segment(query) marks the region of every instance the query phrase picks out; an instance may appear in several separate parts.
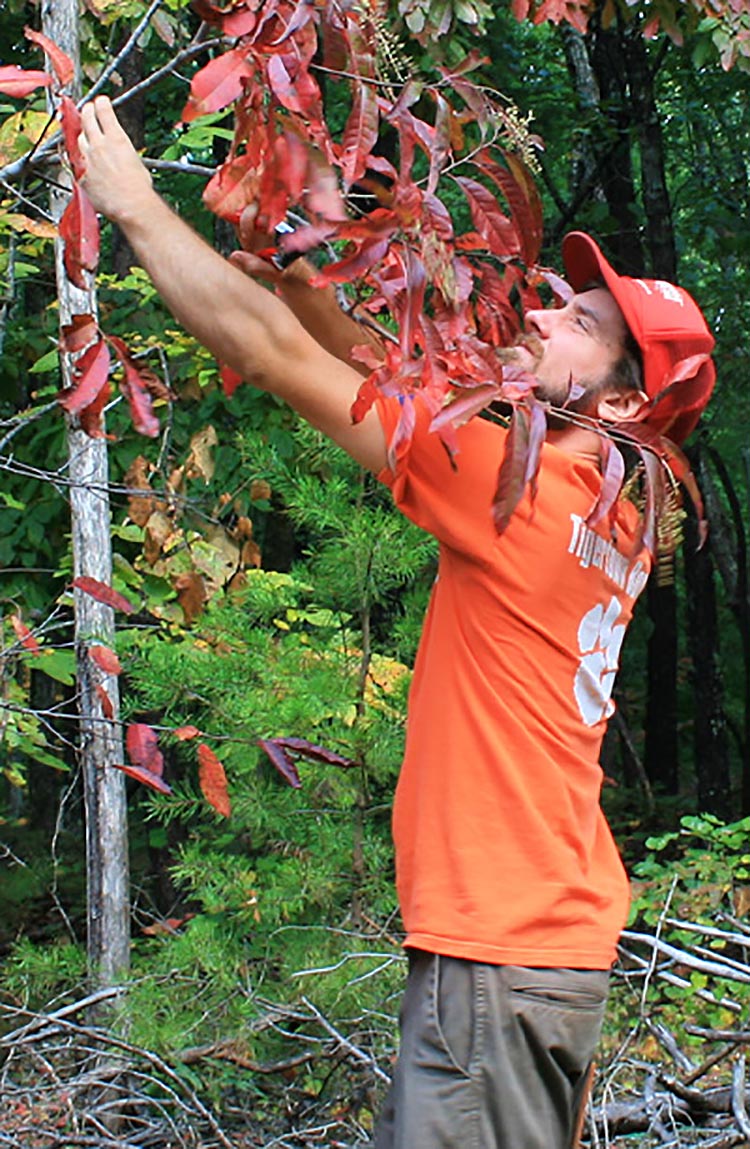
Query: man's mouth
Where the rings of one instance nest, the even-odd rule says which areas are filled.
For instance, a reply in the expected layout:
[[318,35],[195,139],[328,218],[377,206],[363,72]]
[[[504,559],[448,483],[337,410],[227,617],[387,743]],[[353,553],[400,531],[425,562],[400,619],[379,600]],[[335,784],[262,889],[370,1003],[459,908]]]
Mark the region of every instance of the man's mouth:
[[532,333],[527,333],[519,336],[511,347],[499,349],[497,353],[500,360],[503,364],[520,366],[534,373],[542,357],[544,349],[542,341],[539,337]]

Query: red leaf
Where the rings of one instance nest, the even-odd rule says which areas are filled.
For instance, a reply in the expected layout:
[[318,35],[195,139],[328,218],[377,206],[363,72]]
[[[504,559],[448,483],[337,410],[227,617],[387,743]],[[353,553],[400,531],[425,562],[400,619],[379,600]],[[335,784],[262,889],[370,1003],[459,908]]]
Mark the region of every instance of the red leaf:
[[112,396],[111,382],[107,380],[93,401],[79,412],[78,418],[81,429],[92,438],[102,438],[105,434],[103,426],[102,413]]
[[516,236],[520,240],[521,254],[526,264],[532,265],[537,261],[543,238],[542,203],[535,183],[528,170],[519,159],[511,154],[505,155],[506,168],[494,161],[487,152],[483,152],[478,161],[479,170],[489,177],[503,193],[510,208]]
[[225,395],[230,398],[239,385],[243,382],[243,378],[235,371],[231,368],[225,365],[220,365],[220,377]]
[[347,215],[334,170],[323,159],[317,152],[311,152],[309,157],[308,172],[308,188],[305,201],[310,211],[328,221],[347,221]]
[[346,184],[350,185],[363,176],[367,167],[367,159],[378,138],[379,117],[377,99],[373,87],[365,82],[358,82],[355,89],[354,102],[344,130],[341,148],[341,161],[343,178]]
[[249,10],[246,4],[233,5],[227,9],[222,9],[213,4],[208,0],[193,0],[191,6],[200,18],[210,24],[219,26],[226,35],[237,38],[250,34],[256,26],[257,18],[255,12]]
[[457,428],[462,426],[497,398],[499,387],[495,384],[483,384],[462,391],[448,404],[441,409],[433,419],[430,425],[430,431],[439,431],[448,425]]
[[149,725],[142,723],[134,723],[127,726],[126,739],[126,746],[128,755],[134,766],[142,768],[159,777],[163,774],[164,761],[163,756],[158,747],[158,737],[156,733]]
[[95,692],[99,699],[104,717],[110,720],[114,720],[114,707],[111,699],[107,691],[100,683],[95,684]]
[[171,787],[163,780],[161,776],[152,772],[146,768],[124,764],[117,764],[116,762],[115,767],[150,788],[164,794],[172,794]]
[[89,648],[89,655],[98,667],[108,674],[117,675],[121,673],[121,665],[118,657],[115,652],[108,647],[97,643]]
[[76,362],[73,369],[73,386],[60,393],[59,398],[60,405],[71,414],[76,414],[93,404],[102,390],[107,385],[110,363],[109,351],[105,341],[99,338],[98,342],[89,347]]
[[[381,372],[380,361],[371,362],[366,364],[374,368],[373,373],[367,376],[360,385],[355,399],[350,410],[351,419],[353,424],[359,424],[370,409],[380,393],[378,383]],[[375,359],[373,350],[368,346],[360,351],[356,357],[359,361],[368,361],[363,357],[367,355]]]
[[59,223],[59,233],[64,242],[64,260],[67,273],[72,282],[85,291],[89,286],[84,276],[83,271],[93,272],[97,267],[99,256],[99,226],[95,211],[87,195],[78,183],[73,186],[72,196]]
[[18,639],[24,647],[36,655],[40,653],[40,645],[30,630],[15,613],[11,613],[9,617],[14,631]]
[[520,244],[516,230],[512,222],[501,212],[496,198],[484,185],[473,179],[459,176],[454,178],[467,196],[474,224],[477,230],[487,242],[491,253],[501,256],[511,256],[520,254]]
[[128,402],[134,427],[140,433],[150,437],[157,437],[160,430],[158,418],[154,415],[151,397],[149,390],[149,382],[141,371],[122,340],[118,337],[111,336],[109,339],[124,369],[124,377],[121,382],[120,387]]
[[621,452],[609,438],[602,436],[601,440],[602,462],[602,485],[597,499],[586,519],[587,526],[594,527],[613,512],[620,493],[625,475],[625,463]]
[[416,415],[413,398],[408,395],[402,398],[399,419],[387,448],[387,462],[391,471],[395,472],[402,449],[410,443],[413,435],[416,419]]
[[52,83],[52,78],[47,72],[31,70],[25,70],[16,65],[8,65],[0,67],[0,93],[18,98],[24,98],[40,87],[49,87]]
[[74,314],[72,318],[72,322],[62,327],[62,346],[68,353],[75,354],[90,346],[98,338],[98,326],[93,315],[89,314]]
[[250,156],[246,154],[230,159],[217,170],[203,191],[203,201],[210,211],[234,224],[238,224],[243,210],[257,198],[259,183],[258,174]]
[[181,121],[187,123],[201,115],[221,110],[237,99],[244,91],[244,81],[253,77],[255,69],[253,63],[248,60],[246,49],[235,47],[212,60],[191,78],[190,95],[181,115]]
[[59,111],[65,147],[75,179],[80,180],[85,173],[86,165],[79,147],[79,138],[81,131],[81,116],[73,100],[67,96],[63,96],[60,102],[60,107]]
[[268,757],[273,765],[292,788],[300,788],[302,784],[294,761],[288,752],[277,744],[277,740],[269,739],[259,739],[258,744]]
[[353,759],[340,755],[334,751],[304,739],[293,737],[281,737],[270,740],[277,745],[292,751],[308,760],[336,766],[343,768],[351,768],[357,764]]
[[174,737],[181,741],[191,740],[196,737],[200,736],[201,732],[198,728],[192,725],[187,725],[176,729],[172,732]]
[[525,489],[526,460],[528,454],[530,435],[530,421],[528,408],[515,407],[498,476],[498,482],[493,507],[493,517],[498,534],[502,534],[522,497]]
[[75,73],[75,68],[72,60],[59,46],[42,33],[28,27],[24,27],[24,34],[26,38],[41,47],[49,59],[60,87],[64,87],[71,82]]
[[135,606],[121,594],[100,581],[88,576],[79,576],[73,580],[72,586],[100,602],[129,615],[135,611]]
[[360,249],[353,254],[323,268],[311,281],[313,286],[324,286],[332,282],[348,282],[365,274],[386,255],[389,247],[389,238],[381,239],[379,238],[367,241],[361,245]]
[[212,750],[206,745],[202,743],[197,746],[197,752],[199,764],[199,782],[202,793],[211,806],[220,814],[225,817],[229,817],[231,813],[231,805],[227,789],[227,782],[224,767]]
[[430,157],[430,169],[427,190],[430,194],[435,192],[440,174],[450,150],[451,139],[450,134],[452,111],[451,107],[442,95],[434,93],[437,104],[437,108],[435,120],[435,136],[433,148]]
[[287,63],[295,58],[274,55],[267,59],[267,77],[269,86],[276,98],[285,108],[314,122],[322,120],[321,92],[317,83],[304,66],[299,63],[293,76],[288,69]]
[[272,42],[272,46],[277,46],[293,36],[299,30],[305,28],[314,15],[314,9],[311,0],[300,0],[296,4],[295,9],[281,36]]

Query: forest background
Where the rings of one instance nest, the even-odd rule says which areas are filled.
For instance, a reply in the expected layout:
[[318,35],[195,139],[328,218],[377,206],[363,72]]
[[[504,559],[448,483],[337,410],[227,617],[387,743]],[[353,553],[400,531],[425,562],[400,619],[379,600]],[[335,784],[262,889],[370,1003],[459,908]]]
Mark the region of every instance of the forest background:
[[[5,1070],[1,1126],[12,1144],[134,1143],[135,1132],[221,1144],[229,1127],[233,1144],[347,1144],[367,1140],[394,1050],[394,1017],[403,973],[389,828],[410,671],[436,560],[432,542],[399,518],[375,483],[272,398],[222,381],[218,365],[168,317],[119,235],[106,228],[95,294],[100,326],[128,347],[124,394],[106,399],[106,436],[93,443],[107,470],[81,483],[79,412],[58,402],[71,344],[59,337],[70,304],[57,226],[72,183],[40,141],[52,134],[45,91],[13,94],[0,86],[1,213],[0,550],[2,853],[0,936]],[[630,1045],[634,1080],[659,1033],[696,1021],[719,1028],[744,1015],[746,984],[686,960],[661,959],[649,936],[687,945],[680,917],[709,929],[700,939],[714,956],[747,960],[716,926],[745,930],[750,902],[750,638],[746,536],[750,468],[745,405],[750,369],[744,335],[749,317],[750,14],[743,3],[563,3],[486,5],[477,0],[401,0],[400,5],[355,5],[393,83],[458,71],[472,52],[482,59],[471,79],[497,96],[504,146],[515,140],[544,205],[542,264],[558,268],[561,236],[575,227],[592,232],[620,271],[680,281],[697,297],[717,338],[718,389],[687,454],[703,493],[710,535],[700,551],[692,510],[673,567],[653,581],[627,639],[604,754],[604,804],[635,884],[634,916],[604,1046],[611,1058]],[[75,17],[81,93],[103,78],[132,137],[150,160],[159,188],[184,216],[226,254],[239,246],[235,229],[204,207],[202,189],[230,153],[234,132],[232,104],[186,117],[190,78],[234,44],[212,5],[98,0]],[[44,68],[40,44],[23,36],[43,23],[36,5],[3,5],[2,60],[29,70]],[[40,1050],[18,1038],[62,1010],[80,1057],[47,1065],[39,1092]],[[336,139],[346,131],[353,99],[350,81],[320,68],[327,120]],[[456,219],[498,229],[454,190],[440,193]],[[81,1082],[84,1063],[108,1086],[93,1105]],[[326,237],[313,258],[322,268],[348,249]],[[394,130],[381,125],[379,154],[394,157]],[[107,537],[85,533],[103,510]],[[123,1117],[125,1093],[141,1107]],[[79,720],[93,699],[99,717]],[[82,486],[94,509],[75,502]]]

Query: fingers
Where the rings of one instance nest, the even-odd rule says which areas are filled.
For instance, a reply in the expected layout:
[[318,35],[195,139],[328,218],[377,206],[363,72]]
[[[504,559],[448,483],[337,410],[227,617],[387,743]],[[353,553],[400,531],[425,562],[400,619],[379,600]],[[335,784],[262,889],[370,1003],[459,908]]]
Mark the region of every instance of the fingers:
[[257,255],[244,251],[235,251],[229,257],[229,262],[247,275],[254,278],[262,278],[268,282],[275,283],[279,282],[281,278],[281,271],[268,261]]
[[82,128],[88,143],[93,145],[106,137],[121,136],[126,135],[118,119],[110,99],[106,96],[97,96],[94,100],[84,105],[81,111]]

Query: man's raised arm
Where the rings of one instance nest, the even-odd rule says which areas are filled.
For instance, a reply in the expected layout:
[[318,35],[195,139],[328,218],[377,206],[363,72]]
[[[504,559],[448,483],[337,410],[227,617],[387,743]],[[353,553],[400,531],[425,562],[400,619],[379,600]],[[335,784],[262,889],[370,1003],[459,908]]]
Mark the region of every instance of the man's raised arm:
[[352,425],[349,411],[362,378],[353,368],[325,351],[306,331],[283,302],[228,263],[169,208],[153,189],[151,180],[106,97],[98,97],[82,111],[81,147],[87,165],[84,187],[97,210],[119,225],[172,314],[222,362],[227,364],[249,382],[284,399],[307,420],[338,443],[361,464],[377,473],[386,463],[385,437],[376,412],[372,409],[359,425]]

